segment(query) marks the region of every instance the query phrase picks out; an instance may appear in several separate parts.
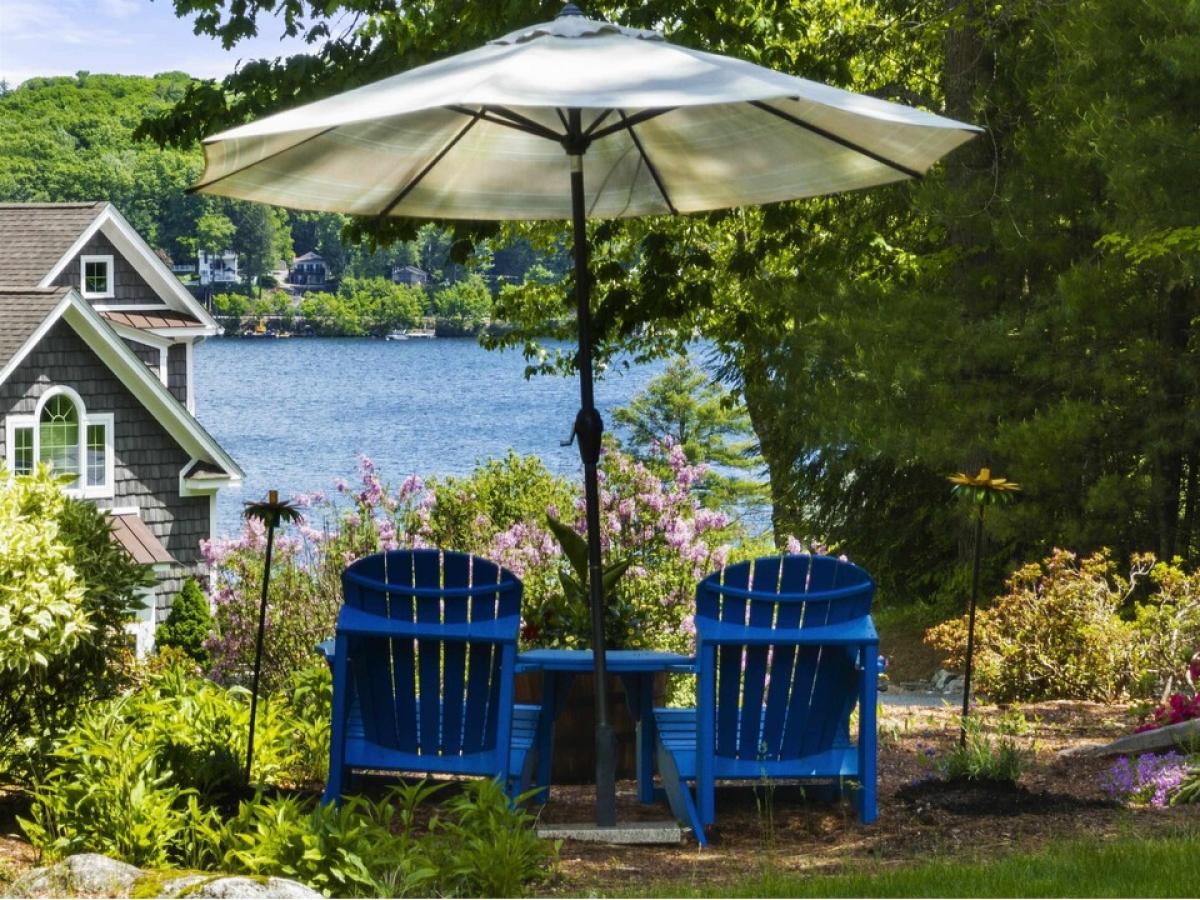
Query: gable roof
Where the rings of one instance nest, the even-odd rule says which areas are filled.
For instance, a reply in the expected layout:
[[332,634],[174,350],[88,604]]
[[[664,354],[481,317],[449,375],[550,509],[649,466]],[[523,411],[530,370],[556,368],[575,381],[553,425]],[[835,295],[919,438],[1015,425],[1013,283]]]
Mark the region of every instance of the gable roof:
[[[0,357],[0,386],[5,382],[57,321],[64,319],[177,443],[194,458],[212,463],[227,473],[230,481],[238,482],[245,476],[238,465],[186,408],[175,398],[101,315],[74,288],[34,289],[17,289],[0,287],[0,332],[5,331],[6,315],[14,322],[25,323],[34,313],[14,311],[27,299],[43,307],[54,297],[49,310],[32,329],[25,328],[25,337],[16,351]],[[7,345],[17,343],[18,336],[3,338]]]
[[302,255],[297,257],[293,261],[294,263],[310,261],[315,261],[324,262],[324,258],[312,250]]
[[115,207],[106,200],[74,203],[0,203],[0,284],[7,285],[48,287],[98,231],[104,235],[170,309],[196,318],[204,334],[220,334],[222,329]]
[[0,203],[0,284],[33,286],[41,284],[45,276],[72,248],[80,235],[88,230],[108,204],[98,201],[80,203]]
[[15,357],[71,289],[65,287],[45,288],[17,288],[0,286],[0,367],[4,367],[8,360]]

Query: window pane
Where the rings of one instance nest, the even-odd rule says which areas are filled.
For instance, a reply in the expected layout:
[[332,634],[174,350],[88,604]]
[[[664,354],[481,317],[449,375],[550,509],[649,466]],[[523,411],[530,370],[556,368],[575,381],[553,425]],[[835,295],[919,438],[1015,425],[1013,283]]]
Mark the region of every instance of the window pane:
[[103,486],[106,482],[106,443],[105,426],[101,424],[88,424],[87,429],[87,445],[86,449],[87,467],[87,486]]
[[102,261],[89,261],[84,264],[84,281],[85,291],[89,293],[108,293],[109,289],[108,284],[109,280],[107,263]]
[[14,473],[27,473],[32,472],[34,464],[33,449],[33,441],[34,433],[32,427],[21,427],[14,429],[14,444],[11,455],[11,465]]
[[78,413],[72,401],[60,393],[44,405],[39,426],[40,448],[40,460],[51,464],[56,472],[75,475],[79,475],[79,428]]

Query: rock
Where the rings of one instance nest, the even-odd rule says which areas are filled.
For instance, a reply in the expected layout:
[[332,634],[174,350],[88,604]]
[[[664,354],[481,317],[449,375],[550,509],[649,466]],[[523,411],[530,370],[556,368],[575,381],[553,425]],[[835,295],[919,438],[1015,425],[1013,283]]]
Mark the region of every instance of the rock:
[[7,890],[7,896],[18,898],[62,897],[68,894],[68,871],[65,863],[57,863],[49,866],[32,869],[25,873],[10,885]]
[[1159,750],[1186,749],[1200,738],[1200,718],[1125,736],[1109,743],[1084,746],[1063,751],[1062,756],[1086,756],[1090,757],[1137,754]]
[[273,877],[262,880],[239,876],[206,876],[192,875],[173,879],[163,884],[160,893],[162,897],[215,898],[282,898],[286,900],[315,900],[322,895],[295,881]]
[[956,677],[953,673],[943,669],[938,669],[935,673],[932,679],[932,686],[933,690],[940,692],[944,691],[947,683]]
[[181,875],[155,884],[160,875],[147,875],[135,867],[97,854],[78,854],[58,863],[29,871],[9,886],[7,895],[16,898],[39,898],[81,896],[115,898],[128,897],[135,886],[143,890],[150,889],[159,897],[242,898],[281,898],[285,900],[323,900],[322,895],[299,883],[288,879],[195,874]]
[[965,679],[961,676],[953,676],[945,681],[941,689],[943,694],[957,696],[961,697],[965,686]]
[[123,897],[128,895],[133,885],[142,874],[139,869],[126,863],[114,860],[99,854],[87,853],[70,856],[65,861],[71,891],[76,893],[108,897]]

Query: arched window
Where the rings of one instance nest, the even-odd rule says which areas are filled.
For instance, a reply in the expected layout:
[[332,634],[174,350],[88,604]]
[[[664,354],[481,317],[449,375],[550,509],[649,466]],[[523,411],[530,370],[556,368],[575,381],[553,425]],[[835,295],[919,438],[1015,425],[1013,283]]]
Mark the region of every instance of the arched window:
[[57,473],[75,475],[75,480],[70,486],[77,486],[81,458],[80,447],[80,412],[70,397],[63,393],[55,394],[43,407],[39,423],[39,460],[51,464]]
[[74,479],[65,486],[69,493],[98,498],[113,496],[114,486],[113,431],[113,413],[89,413],[78,394],[68,386],[56,386],[43,395],[32,415],[8,415],[5,424],[6,447],[4,465],[11,472],[17,474],[32,472],[38,462],[49,464],[56,473],[71,475]]

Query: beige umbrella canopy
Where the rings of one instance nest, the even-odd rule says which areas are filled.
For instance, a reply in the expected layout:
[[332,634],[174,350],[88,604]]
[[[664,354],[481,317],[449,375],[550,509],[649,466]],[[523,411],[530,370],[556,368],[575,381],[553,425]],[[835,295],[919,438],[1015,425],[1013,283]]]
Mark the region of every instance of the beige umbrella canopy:
[[939,158],[973,136],[975,128],[930,113],[812,82],[737,60],[671,44],[657,34],[568,14],[488,43],[483,47],[215,135],[204,142],[207,167],[200,186],[213,193],[299,208],[357,214],[459,219],[563,219],[571,217],[565,111],[577,108],[590,143],[584,156],[585,208],[589,217],[607,218],[696,211],[775,202],[883,184],[922,174]]
[[[597,686],[606,684],[597,468],[603,425],[593,398],[586,219],[692,212],[789,200],[890,183],[919,175],[980,129],[919,110],[841,90],[737,60],[671,44],[658,34],[587,18],[570,2],[554,21],[516,31],[474,50],[206,138],[206,170],[195,190],[289,207],[360,215],[479,220],[571,219],[573,223],[581,405],[574,428],[583,464],[589,551],[589,589]],[[615,820],[611,730],[605,689],[597,687],[597,822],[611,825]]]

